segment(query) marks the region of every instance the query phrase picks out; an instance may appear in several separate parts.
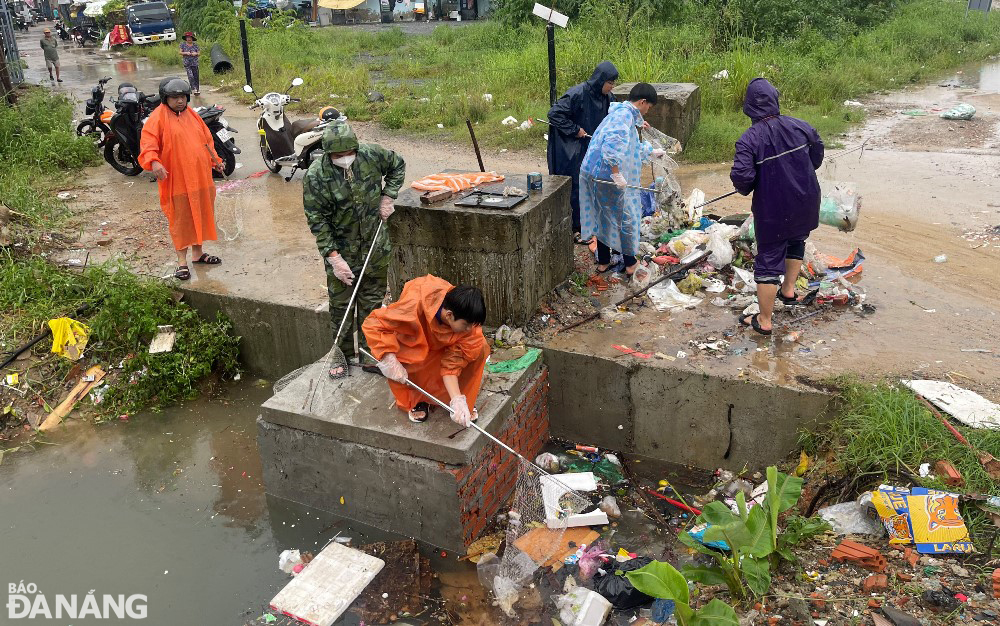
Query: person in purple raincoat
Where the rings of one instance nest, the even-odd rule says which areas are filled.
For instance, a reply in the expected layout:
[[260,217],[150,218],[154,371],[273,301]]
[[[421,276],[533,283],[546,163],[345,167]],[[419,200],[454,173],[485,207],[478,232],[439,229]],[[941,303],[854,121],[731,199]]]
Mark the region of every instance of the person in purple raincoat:
[[751,207],[758,251],[755,259],[754,270],[760,313],[740,318],[740,323],[764,335],[772,334],[772,315],[776,296],[787,305],[795,305],[799,300],[795,290],[795,282],[803,261],[806,237],[818,226],[821,196],[816,171],[823,162],[824,146],[818,132],[805,121],[780,114],[778,90],[764,78],[756,78],[748,84],[743,110],[753,123],[736,143],[736,153],[730,176],[736,190],[743,195],[753,194]]

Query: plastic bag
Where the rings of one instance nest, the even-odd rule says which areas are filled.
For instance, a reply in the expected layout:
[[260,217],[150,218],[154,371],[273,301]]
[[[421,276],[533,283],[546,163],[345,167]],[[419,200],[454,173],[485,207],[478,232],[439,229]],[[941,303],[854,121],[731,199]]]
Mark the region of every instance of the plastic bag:
[[494,552],[488,552],[480,556],[477,568],[478,578],[482,586],[487,589],[492,589],[494,581],[499,572],[500,560]]
[[83,352],[87,344],[90,328],[82,323],[67,317],[62,317],[47,321],[53,338],[51,352],[73,361],[79,360],[83,356]]
[[652,276],[652,270],[649,266],[642,262],[640,262],[632,277],[632,287],[637,290],[645,288],[649,283]]
[[851,232],[856,228],[861,208],[861,195],[856,191],[857,183],[847,182],[821,182],[821,201],[819,221],[824,224],[836,227],[843,232]]
[[592,470],[596,477],[605,481],[610,485],[615,485],[623,481],[623,475],[620,467],[605,458],[594,465]]
[[867,516],[864,507],[856,501],[850,501],[822,508],[818,512],[820,517],[830,523],[834,533],[838,535],[872,535],[880,537],[885,535],[885,528],[880,522]]
[[709,241],[709,236],[706,232],[694,230],[688,230],[682,234],[671,239],[668,245],[669,250],[678,257],[681,258],[699,246]]
[[602,499],[599,505],[599,509],[611,518],[616,518],[621,517],[621,511],[614,496],[607,495]]
[[740,230],[736,227],[724,224],[715,224],[704,231],[709,235],[708,248],[711,254],[707,261],[717,269],[721,269],[731,264],[734,257],[733,247],[729,240]]
[[613,564],[613,571],[603,575],[599,572],[596,576],[594,582],[594,590],[608,600],[616,610],[626,610],[653,602],[653,598],[637,590],[623,574],[618,576],[616,572],[626,572],[636,570],[650,563],[653,559],[646,557],[638,557],[621,563]]
[[656,285],[648,290],[647,293],[657,310],[663,312],[669,311],[676,308],[693,308],[701,302],[701,298],[687,295],[681,293],[676,284],[671,280],[667,280]]
[[747,217],[739,228],[736,234],[736,238],[742,241],[754,241],[755,239],[754,219],[752,214]]
[[705,195],[703,191],[697,188],[694,188],[688,198],[686,204],[688,219],[693,223],[699,223],[702,217],[703,209],[700,205],[705,204]]
[[558,473],[560,470],[560,459],[554,454],[546,452],[538,455],[535,459],[535,464],[550,473]]
[[753,273],[750,271],[735,267],[733,268],[734,274],[732,288],[733,286],[734,291],[745,293],[755,292],[757,287]]
[[590,580],[594,575],[603,562],[600,555],[604,554],[607,549],[607,543],[603,540],[599,540],[588,546],[578,561],[578,571],[582,580]]
[[976,112],[975,107],[969,104],[961,103],[941,113],[939,117],[950,120],[971,120]]

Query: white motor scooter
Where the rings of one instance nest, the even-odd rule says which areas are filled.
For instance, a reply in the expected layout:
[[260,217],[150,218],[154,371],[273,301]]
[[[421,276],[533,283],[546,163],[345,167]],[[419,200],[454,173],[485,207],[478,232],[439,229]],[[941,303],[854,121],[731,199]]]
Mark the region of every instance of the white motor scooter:
[[[270,92],[258,97],[250,85],[244,85],[244,91],[257,97],[251,109],[262,108],[258,124],[261,152],[264,163],[271,172],[279,173],[283,167],[291,167],[291,171],[285,178],[286,182],[290,180],[298,169],[307,169],[314,158],[322,154],[320,143],[324,131],[332,122],[347,119],[331,106],[324,109],[319,119],[290,121],[283,111],[289,103],[301,101],[286,94]],[[302,78],[295,78],[288,90],[303,83]]]

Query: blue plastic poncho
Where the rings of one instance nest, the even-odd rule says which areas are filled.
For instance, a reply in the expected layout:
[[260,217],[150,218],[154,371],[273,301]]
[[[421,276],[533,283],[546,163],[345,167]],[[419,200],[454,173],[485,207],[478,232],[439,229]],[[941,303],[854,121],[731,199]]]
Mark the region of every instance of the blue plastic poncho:
[[640,191],[636,189],[619,190],[611,181],[611,168],[617,165],[629,186],[639,187],[641,165],[652,157],[652,146],[647,142],[640,142],[637,128],[643,124],[642,115],[634,105],[626,103],[612,103],[608,115],[595,132],[581,167],[579,197],[581,213],[582,236],[584,240],[595,234],[600,242],[625,255],[635,255],[638,250],[642,212]]

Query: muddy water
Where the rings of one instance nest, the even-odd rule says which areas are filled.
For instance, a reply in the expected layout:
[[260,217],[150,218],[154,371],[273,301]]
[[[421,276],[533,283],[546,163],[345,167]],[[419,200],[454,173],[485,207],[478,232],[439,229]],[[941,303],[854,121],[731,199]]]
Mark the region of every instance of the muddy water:
[[[5,547],[0,563],[0,583],[6,591],[8,583],[35,583],[53,606],[56,594],[142,594],[148,596],[148,618],[141,623],[156,625],[197,624],[236,625],[258,623],[269,601],[290,579],[276,568],[280,551],[289,548],[317,551],[336,535],[353,537],[354,544],[398,538],[304,507],[264,495],[255,435],[256,408],[268,395],[269,389],[246,385],[228,391],[225,398],[192,402],[187,405],[99,427],[72,423],[33,451],[10,453],[0,467],[0,521]],[[477,592],[474,568],[425,548],[434,569],[451,585],[441,592],[456,597]],[[38,621],[79,626],[105,620]],[[0,623],[9,624],[7,609],[0,607]],[[354,624],[358,621],[347,617],[338,623]]]

